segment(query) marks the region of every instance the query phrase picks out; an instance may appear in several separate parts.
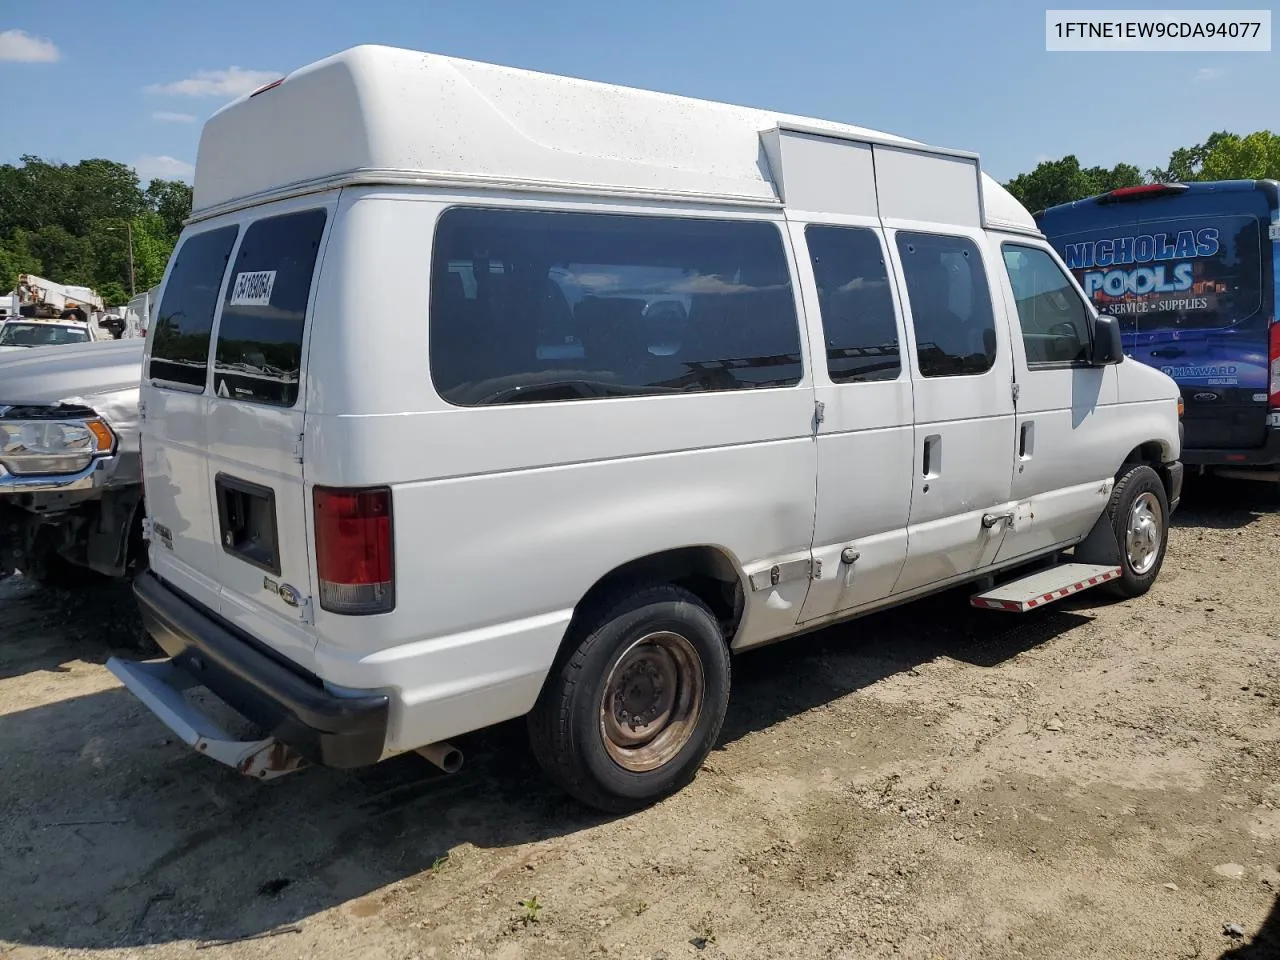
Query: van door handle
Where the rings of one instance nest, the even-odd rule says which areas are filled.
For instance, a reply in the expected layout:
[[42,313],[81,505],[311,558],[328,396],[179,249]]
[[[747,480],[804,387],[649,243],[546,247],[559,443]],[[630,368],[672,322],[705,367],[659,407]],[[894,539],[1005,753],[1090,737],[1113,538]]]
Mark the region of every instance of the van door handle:
[[942,439],[940,435],[935,434],[925,438],[922,459],[922,466],[923,476],[927,479],[937,478],[941,472],[941,445]]
[[990,529],[1000,522],[1013,523],[1015,516],[1012,511],[992,514],[984,514],[981,521],[983,529]]
[[1034,421],[1025,421],[1021,426],[1019,434],[1019,444],[1018,455],[1021,460],[1029,460],[1033,456],[1034,450]]

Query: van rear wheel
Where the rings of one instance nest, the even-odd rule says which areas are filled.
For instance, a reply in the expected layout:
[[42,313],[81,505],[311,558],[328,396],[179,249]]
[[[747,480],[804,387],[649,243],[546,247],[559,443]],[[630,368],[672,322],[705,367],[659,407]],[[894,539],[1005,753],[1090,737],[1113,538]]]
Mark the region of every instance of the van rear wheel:
[[552,670],[528,722],[532,752],[550,778],[578,800],[609,813],[640,809],[689,784],[719,735],[727,707],[730,679],[729,655],[718,622],[706,605],[691,592],[672,585],[659,585],[612,597],[567,638],[568,651]]

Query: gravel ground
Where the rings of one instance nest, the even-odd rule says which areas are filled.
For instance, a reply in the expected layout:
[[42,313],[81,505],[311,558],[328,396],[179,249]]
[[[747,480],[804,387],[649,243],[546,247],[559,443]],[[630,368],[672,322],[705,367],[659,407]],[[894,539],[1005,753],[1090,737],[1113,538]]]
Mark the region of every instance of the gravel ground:
[[737,658],[735,691],[722,741],[691,788],[648,811],[618,820],[588,814],[543,785],[516,723],[462,739],[468,765],[450,778],[413,756],[354,774],[312,769],[267,785],[243,779],[179,745],[102,667],[112,653],[139,655],[139,628],[127,591],[112,587],[62,594],[16,579],[0,583],[0,957],[31,958],[66,954],[302,958],[850,958],[1280,958],[1280,630],[1273,568],[1280,536],[1279,498],[1264,488],[1229,483],[1193,487],[1178,516],[1164,573],[1148,597],[1121,604],[1087,593],[1028,616],[972,611],[957,592]]

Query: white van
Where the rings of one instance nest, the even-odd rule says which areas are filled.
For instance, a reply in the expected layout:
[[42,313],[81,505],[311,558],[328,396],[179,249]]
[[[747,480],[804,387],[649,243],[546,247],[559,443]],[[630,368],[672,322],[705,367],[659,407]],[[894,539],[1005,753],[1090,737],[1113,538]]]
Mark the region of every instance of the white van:
[[[461,760],[449,738],[525,714],[540,763],[570,794],[606,810],[639,807],[688,783],[720,733],[734,653],[963,583],[980,583],[976,604],[1021,610],[1102,580],[1133,597],[1156,578],[1181,484],[1178,389],[1166,375],[1123,359],[1114,320],[1097,316],[1026,212],[967,155],[843,125],[367,45],[319,62],[224,108],[204,126],[195,177],[195,210],[165,276],[143,376],[143,456],[151,569],[136,585],[147,627],[171,660],[110,666],[188,744],[253,776],[272,777],[308,761],[351,768],[417,749],[448,769]],[[180,695],[202,684],[264,730],[263,740],[234,741]]]

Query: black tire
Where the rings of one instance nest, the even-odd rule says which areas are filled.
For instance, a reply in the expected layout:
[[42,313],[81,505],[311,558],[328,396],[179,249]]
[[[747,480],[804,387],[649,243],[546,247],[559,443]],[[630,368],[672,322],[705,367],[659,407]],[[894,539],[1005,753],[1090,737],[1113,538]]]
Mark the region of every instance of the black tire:
[[130,527],[129,538],[126,551],[125,577],[131,581],[149,569],[149,557],[148,548],[143,531],[143,519],[145,515],[145,506],[140,503]]
[[36,569],[27,574],[43,586],[55,589],[69,590],[100,585],[106,582],[106,578],[91,569],[73,563],[50,551],[44,557]]
[[[1162,480],[1153,468],[1144,464],[1135,464],[1125,468],[1117,478],[1107,509],[1118,547],[1121,578],[1105,583],[1105,588],[1114,595],[1123,598],[1133,598],[1145,594],[1156,580],[1164,560],[1167,546],[1170,514],[1166,491]],[[1136,567],[1128,545],[1129,523],[1136,504],[1144,498],[1149,505],[1148,495],[1155,500],[1159,511],[1159,527],[1156,539],[1154,561]]]
[[[730,657],[719,624],[707,606],[691,592],[673,585],[654,585],[611,596],[588,612],[567,638],[564,654],[557,660],[527,721],[533,753],[549,778],[577,800],[605,812],[618,813],[641,809],[689,784],[718,737],[726,713],[730,684]],[[657,669],[645,661],[643,651],[657,647],[655,663],[666,657],[675,665],[681,655],[690,669],[668,675],[682,677],[680,683],[670,685],[672,702],[665,725],[650,741],[635,748],[621,745],[605,730],[608,724],[625,736],[621,727],[647,714],[627,715],[634,697],[622,700],[624,692],[642,690],[629,676],[648,684],[637,702],[650,702],[655,712],[665,693]],[[679,705],[697,696],[696,672],[701,667],[701,700],[697,710]],[[615,714],[609,717],[602,708],[607,688],[615,689]],[[665,757],[648,770],[633,767]],[[677,656],[652,638],[672,644]],[[696,666],[686,658],[690,652],[698,658]],[[668,757],[661,748],[666,737]]]

